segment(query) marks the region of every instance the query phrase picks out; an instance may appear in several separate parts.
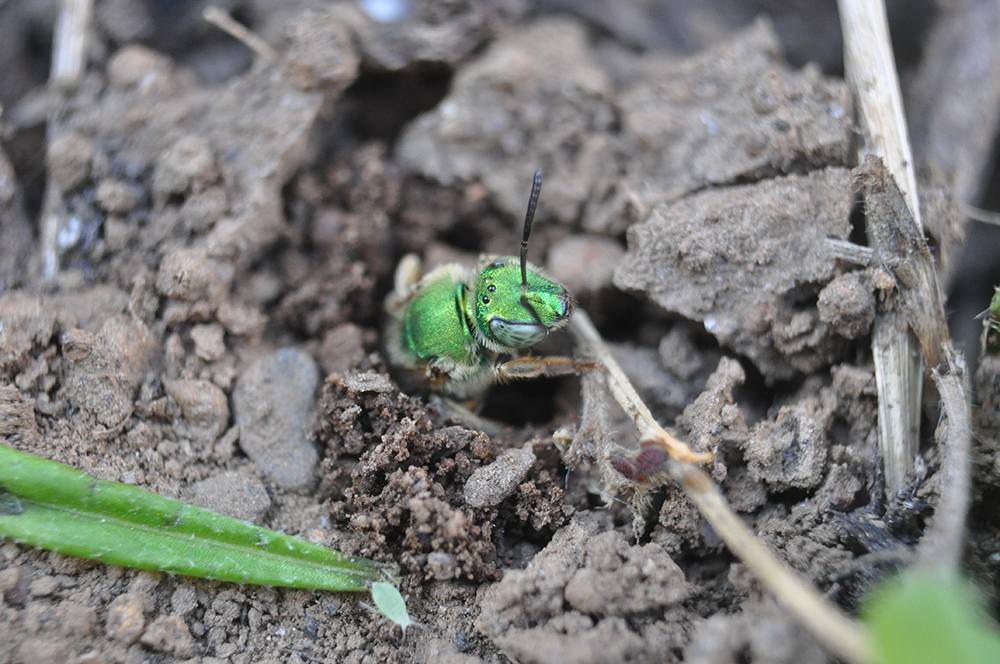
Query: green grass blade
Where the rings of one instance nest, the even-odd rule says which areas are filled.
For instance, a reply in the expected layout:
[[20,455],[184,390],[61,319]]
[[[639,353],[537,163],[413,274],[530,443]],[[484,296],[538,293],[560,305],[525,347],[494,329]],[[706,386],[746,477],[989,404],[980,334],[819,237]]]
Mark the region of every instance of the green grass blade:
[[364,591],[382,575],[379,563],[345,554],[132,486],[96,479],[68,466],[0,445],[0,536],[36,547],[113,564],[237,582],[344,591]]

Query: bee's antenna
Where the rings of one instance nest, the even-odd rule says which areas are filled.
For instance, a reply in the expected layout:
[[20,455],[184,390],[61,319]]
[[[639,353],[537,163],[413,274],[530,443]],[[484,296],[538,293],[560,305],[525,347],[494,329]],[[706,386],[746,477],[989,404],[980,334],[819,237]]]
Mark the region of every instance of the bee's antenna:
[[542,173],[539,169],[535,174],[525,219],[520,255],[520,262],[522,281],[522,285],[527,285],[526,270],[526,260],[529,238],[535,210],[540,192],[542,179]]

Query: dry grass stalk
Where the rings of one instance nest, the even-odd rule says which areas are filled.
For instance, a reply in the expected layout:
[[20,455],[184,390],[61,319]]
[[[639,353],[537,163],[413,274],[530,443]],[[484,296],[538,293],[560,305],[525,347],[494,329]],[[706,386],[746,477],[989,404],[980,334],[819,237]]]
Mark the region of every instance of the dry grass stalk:
[[203,10],[203,18],[207,21],[241,42],[266,61],[274,63],[277,59],[277,53],[264,40],[231,17],[226,11],[214,5],[210,5]]
[[893,277],[896,288],[885,293],[873,335],[873,350],[879,394],[879,437],[890,491],[901,487],[917,453],[925,366],[930,367],[941,397],[944,420],[937,437],[941,452],[942,490],[936,513],[920,547],[919,561],[954,573],[960,565],[969,487],[970,393],[963,359],[954,349],[947,330],[935,267],[923,235],[912,158],[882,0],[838,0],[845,43],[845,72],[856,102],[861,133],[856,184],[865,198],[868,235],[879,266]]
[[[854,98],[859,129],[859,163],[863,163],[867,154],[883,158],[889,171],[900,185],[918,229],[922,227],[911,151],[883,0],[838,0],[844,43],[846,78]],[[917,351],[918,343],[908,331],[905,319],[888,311],[880,310],[875,322],[872,346],[879,392],[878,410],[879,446],[884,460],[888,487],[893,493],[902,487],[918,451],[923,382],[923,368]],[[877,239],[870,236],[870,244],[878,251]]]
[[[601,363],[608,389],[635,424],[645,445],[660,445],[670,453],[665,462],[666,473],[678,484],[729,547],[747,566],[758,580],[829,650],[846,661],[858,664],[873,661],[870,645],[864,628],[821,597],[817,591],[783,563],[760,542],[730,507],[716,484],[695,463],[710,459],[711,455],[695,453],[656,423],[584,311],[575,314],[569,326],[585,355]],[[607,459],[588,459],[586,463],[596,465]],[[573,464],[573,452],[566,456],[567,463]],[[590,416],[585,407],[584,421]]]

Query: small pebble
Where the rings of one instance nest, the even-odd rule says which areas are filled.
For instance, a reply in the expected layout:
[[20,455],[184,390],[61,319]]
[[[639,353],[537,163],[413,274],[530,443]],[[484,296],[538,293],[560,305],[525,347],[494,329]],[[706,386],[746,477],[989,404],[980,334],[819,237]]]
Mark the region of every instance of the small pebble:
[[172,62],[168,57],[143,46],[135,45],[128,45],[118,50],[110,59],[107,66],[108,77],[112,86],[120,88],[134,87],[143,84],[148,85],[154,77],[166,77],[172,69]]
[[142,597],[138,593],[132,592],[127,592],[113,599],[106,612],[105,625],[106,633],[113,639],[128,644],[134,643],[141,635],[145,627],[144,609]]
[[257,337],[262,333],[267,323],[267,317],[255,308],[226,302],[220,305],[217,311],[217,317],[228,333],[237,336]]
[[195,325],[191,330],[190,334],[195,346],[195,351],[199,358],[205,361],[210,362],[218,361],[225,353],[224,330],[222,326],[218,324],[211,324],[207,325]]
[[30,581],[30,576],[24,572],[20,566],[12,566],[0,571],[0,593],[7,604],[14,606],[22,606],[29,595]]
[[197,379],[181,379],[164,381],[164,389],[180,406],[186,419],[206,432],[210,438],[215,439],[227,428],[230,412],[225,393],[217,386],[210,381]]
[[190,301],[200,300],[205,297],[212,282],[217,278],[210,261],[203,255],[191,249],[179,248],[166,255],[161,262],[156,279],[156,287],[161,295],[181,300]]
[[45,597],[50,595],[58,589],[59,585],[56,579],[51,576],[45,575],[34,578],[30,585],[30,594],[35,597]]
[[259,360],[248,367],[238,379],[233,394],[233,403],[236,423],[240,428],[240,445],[246,454],[258,464],[267,479],[287,491],[308,491],[314,485],[319,455],[311,440],[315,405],[315,393],[319,379],[319,368],[309,353],[296,349],[281,349]]
[[141,200],[141,191],[129,183],[111,178],[105,178],[97,185],[95,193],[96,198],[101,207],[108,212],[115,215],[126,215],[137,207]]

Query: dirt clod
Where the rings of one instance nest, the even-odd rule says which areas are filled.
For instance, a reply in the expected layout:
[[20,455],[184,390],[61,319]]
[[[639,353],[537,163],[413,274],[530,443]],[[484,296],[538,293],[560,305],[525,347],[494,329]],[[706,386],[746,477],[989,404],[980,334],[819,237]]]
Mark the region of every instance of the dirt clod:
[[48,164],[54,183],[64,191],[71,190],[82,184],[90,175],[91,162],[94,158],[96,150],[92,142],[79,134],[68,132],[57,137],[51,142],[48,153]]
[[107,429],[112,429],[123,424],[133,412],[135,392],[155,352],[154,342],[148,329],[142,322],[122,315],[107,319],[97,336],[80,329],[68,329],[63,336],[64,355],[70,364],[62,392],[70,403],[92,417]]
[[288,35],[290,44],[285,56],[284,72],[294,84],[305,91],[320,88],[340,92],[356,79],[360,62],[352,43],[352,35],[345,24],[338,19],[332,10],[308,10],[290,25]]
[[699,664],[715,664],[721,662],[736,662],[742,657],[752,657],[753,661],[767,662],[774,664],[822,664],[830,660],[814,640],[803,634],[787,621],[787,617],[771,603],[756,603],[745,608],[743,612],[734,615],[722,614],[713,616],[695,628],[690,644],[684,649],[684,661]]
[[547,266],[553,276],[574,293],[594,292],[610,285],[613,277],[614,269],[624,254],[624,250],[617,242],[604,238],[585,236],[570,236],[553,244],[549,251]]
[[535,456],[529,447],[513,450],[507,450],[488,466],[481,467],[472,473],[466,482],[463,494],[465,502],[473,508],[478,508],[496,505],[508,497],[525,478],[530,468],[535,461]]
[[40,300],[20,292],[0,294],[0,320],[4,321],[0,333],[0,369],[6,378],[23,363],[27,360],[28,354],[35,346],[43,346],[48,343],[53,333],[56,315],[54,311]]
[[185,498],[194,504],[242,520],[257,522],[271,505],[271,500],[264,485],[258,479],[233,471],[228,471],[196,483]]
[[823,412],[818,402],[804,399],[793,406],[782,407],[774,418],[761,423],[751,431],[744,453],[752,478],[768,483],[777,491],[793,488],[814,488],[823,480],[828,445],[825,432],[829,426],[829,414]]
[[875,299],[871,277],[865,272],[852,272],[836,277],[820,292],[817,304],[821,321],[830,325],[843,337],[853,339],[868,333],[875,318]]
[[199,300],[205,298],[216,277],[212,264],[205,256],[196,250],[184,249],[177,249],[166,256],[161,263],[156,280],[157,290],[164,296],[187,301]]
[[184,658],[191,657],[196,654],[195,644],[184,620],[180,616],[169,615],[157,617],[145,630],[140,637],[141,643],[153,650],[167,653]]
[[217,176],[213,151],[207,140],[201,137],[190,135],[181,138],[161,154],[154,165],[153,190],[156,195],[166,197],[204,190]]
[[[671,625],[687,612],[679,606],[691,591],[682,573],[657,544],[628,547],[619,533],[611,531],[598,535],[605,525],[592,516],[580,516],[558,532],[547,547],[533,558],[525,570],[511,571],[487,594],[477,626],[496,640],[508,655],[520,661],[544,662],[612,662],[653,659],[668,652],[683,635]],[[567,603],[574,609],[564,613],[563,604]]]
[[[525,192],[529,190],[531,169],[546,164],[545,195],[539,200],[540,213],[571,221],[579,214],[590,193],[590,185],[613,156],[613,144],[609,137],[615,114],[609,102],[612,82],[607,73],[599,68],[587,46],[585,29],[579,22],[550,17],[491,45],[484,56],[462,70],[449,95],[437,108],[410,125],[399,142],[399,158],[407,168],[445,184],[478,180],[484,183],[504,211],[513,216],[523,215]],[[572,144],[574,159],[563,148]],[[524,164],[536,165],[525,171]]]
[[344,374],[361,363],[363,356],[363,330],[356,325],[347,323],[336,327],[327,332],[324,338],[319,352],[320,364],[326,373]]
[[211,324],[207,325],[197,325],[192,328],[190,334],[195,346],[195,351],[198,357],[208,362],[218,361],[224,356],[226,348],[224,341],[224,330],[219,324]]
[[775,178],[758,184],[709,191],[655,208],[644,222],[634,225],[629,232],[629,251],[616,272],[615,284],[622,288],[641,289],[664,308],[702,322],[721,344],[749,356],[765,376],[772,379],[790,378],[796,371],[809,372],[837,358],[846,349],[814,310],[802,307],[803,303],[815,302],[821,288],[835,276],[835,261],[824,250],[825,238],[847,239],[851,204],[850,173],[844,169],[828,169],[800,177]]
[[96,188],[95,195],[102,208],[112,214],[123,215],[133,211],[141,201],[141,191],[129,183],[109,178],[101,181]]

